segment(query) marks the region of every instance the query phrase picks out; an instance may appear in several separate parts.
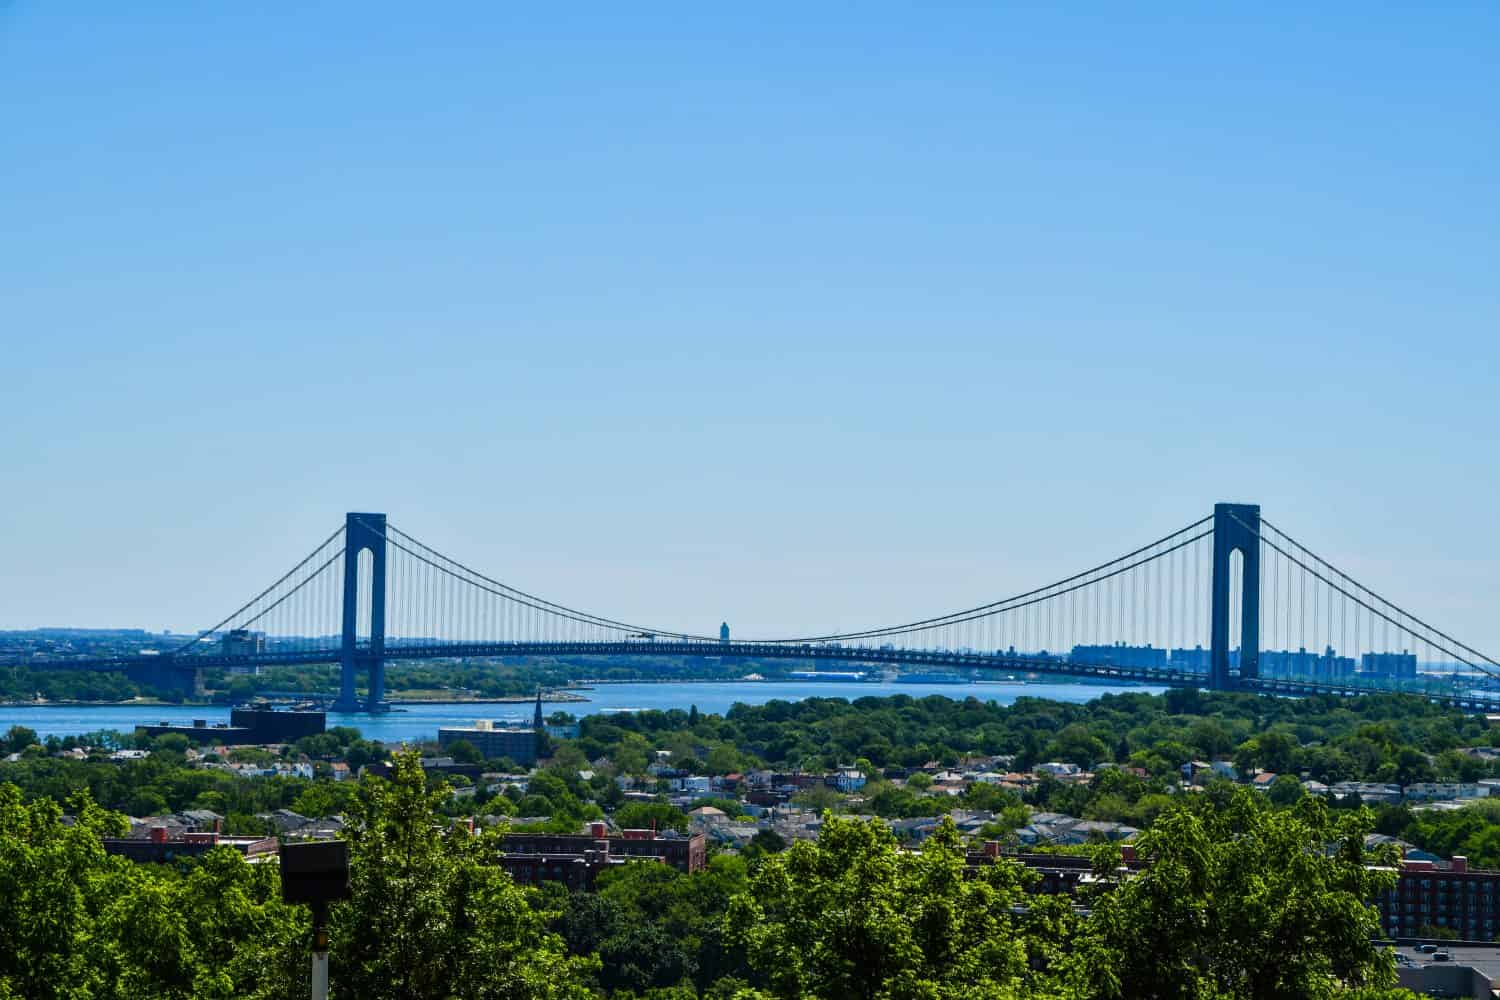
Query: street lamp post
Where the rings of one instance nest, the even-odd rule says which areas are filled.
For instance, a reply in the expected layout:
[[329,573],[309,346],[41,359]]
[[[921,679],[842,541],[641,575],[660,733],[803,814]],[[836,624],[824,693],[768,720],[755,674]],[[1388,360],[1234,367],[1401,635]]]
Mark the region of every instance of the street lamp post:
[[341,840],[330,840],[281,845],[280,851],[281,883],[284,903],[307,903],[312,909],[314,937],[311,977],[311,1000],[328,1000],[328,941],[326,928],[328,903],[350,897],[350,888],[347,843]]

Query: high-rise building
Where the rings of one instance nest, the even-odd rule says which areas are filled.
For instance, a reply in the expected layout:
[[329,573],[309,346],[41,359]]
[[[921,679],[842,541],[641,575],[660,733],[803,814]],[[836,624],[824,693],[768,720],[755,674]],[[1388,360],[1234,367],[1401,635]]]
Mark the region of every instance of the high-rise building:
[[1332,646],[1328,646],[1321,655],[1302,648],[1295,650],[1263,650],[1259,657],[1260,675],[1267,678],[1301,678],[1311,680],[1336,682],[1352,679],[1356,672],[1356,661],[1351,657],[1338,655]]
[[[1170,651],[1170,665],[1172,669],[1187,672],[1207,673],[1211,666],[1211,651],[1199,645],[1191,649],[1185,648],[1175,648]],[[1231,665],[1236,667],[1238,650],[1231,650]]]
[[1361,663],[1361,672],[1374,676],[1396,679],[1415,679],[1417,675],[1416,655],[1405,651],[1401,653],[1367,653],[1363,655]]
[[254,632],[248,629],[239,628],[231,630],[223,635],[221,642],[222,653],[226,656],[246,656],[264,653],[266,649],[265,633],[261,632]]
[[1074,645],[1069,657],[1072,662],[1123,667],[1165,669],[1167,665],[1168,650],[1151,646],[1130,646],[1121,643],[1110,645]]

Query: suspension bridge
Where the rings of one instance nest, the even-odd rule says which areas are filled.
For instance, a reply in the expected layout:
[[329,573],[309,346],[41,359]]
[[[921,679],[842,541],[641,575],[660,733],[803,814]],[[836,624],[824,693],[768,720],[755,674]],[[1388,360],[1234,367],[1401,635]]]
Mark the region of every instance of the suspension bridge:
[[1043,586],[957,611],[859,630],[790,637],[732,638],[726,624],[715,635],[626,622],[554,602],[501,581],[428,546],[377,513],[348,513],[343,524],[276,581],[217,623],[158,655],[47,660],[47,667],[124,671],[155,685],[190,689],[203,669],[329,663],[342,667],[334,711],[383,711],[386,668],[388,662],[448,658],[626,656],[717,657],[1018,672],[1291,695],[1412,691],[1465,709],[1500,712],[1500,664],[1356,581],[1261,516],[1259,505],[1222,503],[1209,515],[1123,555]]

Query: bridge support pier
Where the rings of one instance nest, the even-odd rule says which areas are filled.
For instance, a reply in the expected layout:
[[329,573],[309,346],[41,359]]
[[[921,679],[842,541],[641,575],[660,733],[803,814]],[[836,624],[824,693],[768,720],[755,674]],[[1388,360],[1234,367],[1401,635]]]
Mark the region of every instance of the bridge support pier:
[[[1215,505],[1214,516],[1211,592],[1211,638],[1210,689],[1215,690],[1233,690],[1238,680],[1258,677],[1260,549],[1260,505],[1220,503]],[[1231,672],[1231,640],[1230,636],[1232,555],[1237,551],[1242,555],[1238,676]]]
[[[340,693],[332,708],[339,712],[378,712],[387,710],[384,700],[384,659],[386,584],[386,515],[382,513],[351,513],[346,515],[343,575],[342,629]],[[362,581],[359,575],[360,556],[366,550],[372,555],[369,585],[369,621],[365,623],[358,620]],[[356,685],[358,673],[362,668],[369,670],[369,686],[367,698],[362,706],[357,698]],[[361,626],[368,625],[368,645],[360,642]]]

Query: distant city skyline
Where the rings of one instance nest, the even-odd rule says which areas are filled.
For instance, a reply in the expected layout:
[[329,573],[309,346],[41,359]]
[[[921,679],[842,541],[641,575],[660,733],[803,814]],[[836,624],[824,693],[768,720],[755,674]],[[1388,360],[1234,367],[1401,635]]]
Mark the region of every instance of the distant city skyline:
[[23,2],[0,6],[0,87],[26,98],[0,105],[3,343],[0,629],[75,625],[192,631],[220,619],[356,510],[379,510],[488,573],[573,606],[692,631],[754,635],[850,629],[950,610],[1021,591],[1125,551],[1229,500],[1249,502],[1381,593],[1494,656],[1500,654],[1495,392],[1500,330],[1500,128],[1493,113],[1500,8],[1447,11],[1442,18],[1337,4],[1310,11],[922,11],[877,4],[860,11],[569,8],[518,13],[474,3],[431,11],[383,3],[284,11],[152,7],[81,10]]

